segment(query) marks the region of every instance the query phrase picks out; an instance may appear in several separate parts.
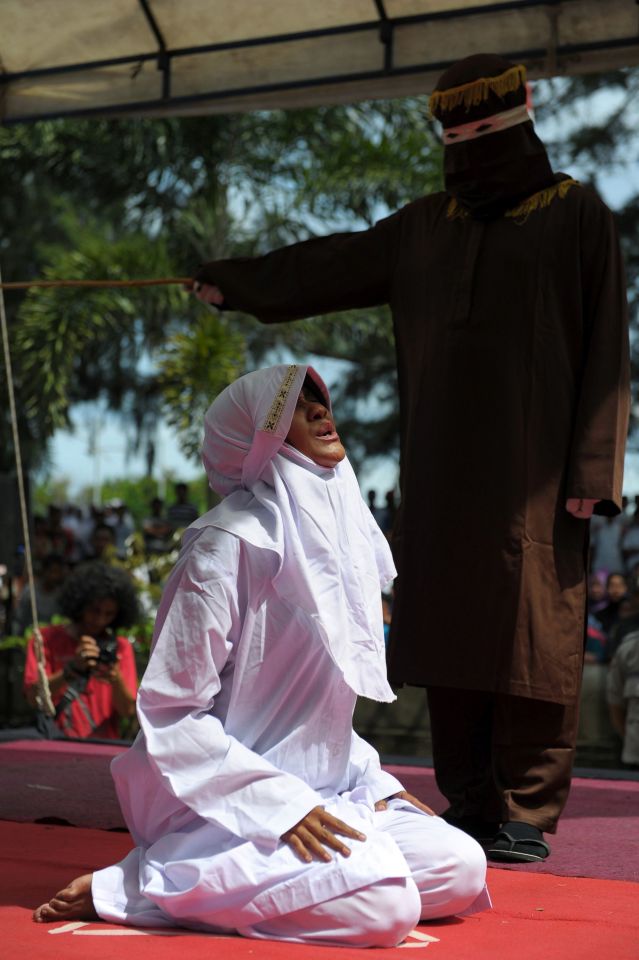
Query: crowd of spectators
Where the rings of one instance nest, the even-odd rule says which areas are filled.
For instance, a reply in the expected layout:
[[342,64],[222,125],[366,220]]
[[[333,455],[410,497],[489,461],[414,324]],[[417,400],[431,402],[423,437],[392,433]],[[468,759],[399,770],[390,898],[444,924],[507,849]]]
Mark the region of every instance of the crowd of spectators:
[[[116,661],[108,666],[96,658],[92,645],[88,659],[82,610],[70,607],[69,597],[82,592],[81,583],[94,590],[91,598],[82,594],[87,609],[98,601],[111,600],[112,620],[101,625],[101,641],[120,625],[143,612],[152,617],[154,610],[140,606],[140,582],[134,584],[122,563],[131,552],[132,537],[137,536],[147,560],[168,554],[175,549],[179,532],[196,519],[199,511],[190,501],[187,484],[176,483],[173,502],[168,508],[159,496],[149,502],[148,515],[136,524],[124,502],[116,501],[84,511],[78,507],[50,505],[45,516],[34,516],[32,546],[35,577],[35,604],[39,622],[51,625],[43,631],[48,674],[59,705],[70,688],[72,693],[54,721],[62,736],[116,736],[122,719],[131,714],[136,685],[135,665],[127,639],[115,633]],[[610,723],[622,741],[622,765],[639,769],[639,496],[616,517],[594,517],[591,526],[591,556],[585,660],[587,670],[595,667],[606,674],[600,685]],[[13,577],[0,633],[27,636],[33,622],[30,588],[24,575]],[[387,491],[380,507],[375,490],[368,490],[367,497],[372,514],[386,536],[391,536],[396,510],[394,490]],[[32,639],[26,651],[25,694],[30,703],[35,703],[35,658]],[[387,639],[392,615],[392,595],[383,597],[384,626]],[[135,603],[123,599],[127,580]],[[107,709],[115,695],[119,709]],[[114,580],[107,568],[119,568]],[[70,623],[65,627],[58,623],[66,618]],[[105,684],[111,684],[111,693],[107,696]]]
[[397,510],[395,499],[395,491],[392,489],[386,492],[383,506],[379,506],[377,502],[377,493],[374,489],[370,489],[367,493],[367,498],[370,511],[378,524],[386,536],[390,538],[394,523]]
[[591,573],[589,583],[587,633],[585,657],[586,669],[596,667],[605,672],[605,684],[601,684],[606,699],[611,724],[622,741],[621,761],[623,765],[639,770],[639,494],[631,504],[625,497],[623,512],[614,517],[594,517],[591,523]]
[[[0,634],[25,641],[24,696],[35,712],[34,725],[20,734],[35,737],[118,738],[129,721],[134,723],[137,669],[128,630],[156,612],[144,604],[144,564],[167,554],[169,567],[181,531],[198,516],[199,510],[189,501],[187,484],[176,483],[173,503],[166,508],[162,498],[151,499],[148,515],[136,524],[126,504],[117,500],[85,511],[74,505],[49,504],[46,514],[33,516],[31,541],[35,598],[31,594],[22,553],[17,559],[16,569],[0,571],[2,594]],[[33,598],[42,640],[45,666],[56,715],[48,718],[39,701],[38,668],[33,631]],[[137,565],[132,570],[131,557]]]
[[[188,485],[177,482],[174,489],[174,502],[166,508],[162,498],[156,497],[150,501],[148,515],[136,524],[126,504],[116,499],[101,506],[92,506],[84,510],[78,506],[50,504],[45,515],[33,516],[31,546],[35,579],[36,605],[40,622],[48,622],[59,612],[59,592],[66,578],[75,566],[91,561],[101,561],[109,564],[124,561],[130,552],[133,534],[138,534],[142,539],[144,553],[149,556],[165,554],[174,548],[176,534],[198,517],[198,509],[188,500]],[[27,583],[25,566],[18,563],[17,574],[11,578],[11,589],[5,614],[4,633],[23,634],[32,624],[30,589]]]

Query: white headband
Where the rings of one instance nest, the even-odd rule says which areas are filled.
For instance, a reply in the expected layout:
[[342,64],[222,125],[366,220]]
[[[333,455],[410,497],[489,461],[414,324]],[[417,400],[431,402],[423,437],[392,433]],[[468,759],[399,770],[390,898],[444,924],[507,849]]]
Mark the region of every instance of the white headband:
[[501,112],[473,121],[443,130],[443,141],[445,145],[453,144],[477,138],[503,130],[532,119],[524,103],[512,109]]

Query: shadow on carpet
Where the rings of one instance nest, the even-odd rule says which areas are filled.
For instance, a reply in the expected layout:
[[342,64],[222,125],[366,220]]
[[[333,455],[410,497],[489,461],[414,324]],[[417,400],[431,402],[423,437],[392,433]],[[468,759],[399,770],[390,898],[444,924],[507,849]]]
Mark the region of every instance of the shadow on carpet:
[[[109,768],[111,759],[125,748],[118,746],[87,743],[20,741],[0,744],[0,763],[2,767],[2,791],[0,795],[0,820],[67,822],[78,827],[98,827],[111,830],[124,828]],[[500,868],[509,870],[639,882],[639,780],[600,780],[576,778],[557,834],[548,838],[552,851],[551,858],[539,864],[517,865],[499,864]],[[387,767],[408,789],[439,813],[447,804],[437,789],[432,768],[393,765]]]
[[[639,780],[598,780],[575,778],[572,783],[571,792],[556,835],[546,837],[552,851],[550,859],[539,863],[522,865],[494,864],[501,869],[552,874],[556,876],[583,877],[639,882]],[[447,806],[435,784],[433,770],[428,768],[390,766],[386,768],[401,780],[409,791],[414,793],[439,813]],[[639,944],[636,955],[639,960]]]

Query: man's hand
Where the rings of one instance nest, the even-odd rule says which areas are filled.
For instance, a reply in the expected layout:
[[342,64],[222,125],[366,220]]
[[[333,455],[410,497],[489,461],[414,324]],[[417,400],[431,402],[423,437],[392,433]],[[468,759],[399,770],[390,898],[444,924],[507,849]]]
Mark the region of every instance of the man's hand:
[[96,679],[102,681],[110,683],[112,685],[122,680],[122,676],[119,663],[120,657],[118,656],[117,661],[110,663],[98,663],[94,674]]
[[221,306],[224,302],[224,296],[219,288],[212,284],[204,283],[194,280],[190,289],[201,302],[215,306]]
[[311,862],[313,858],[327,862],[333,860],[327,848],[337,851],[347,858],[350,854],[350,849],[337,838],[336,834],[340,834],[359,841],[364,841],[367,837],[325,811],[323,807],[317,806],[312,810],[290,830],[283,834],[281,838],[304,862]]
[[395,799],[404,799],[425,813],[432,816],[436,815],[433,810],[424,804],[416,797],[406,791],[401,791],[387,798],[376,802],[375,807],[376,811],[386,810],[388,805],[388,800]]
[[593,499],[571,498],[566,501],[566,510],[578,519],[590,519],[593,514],[594,508],[600,501],[600,499]]

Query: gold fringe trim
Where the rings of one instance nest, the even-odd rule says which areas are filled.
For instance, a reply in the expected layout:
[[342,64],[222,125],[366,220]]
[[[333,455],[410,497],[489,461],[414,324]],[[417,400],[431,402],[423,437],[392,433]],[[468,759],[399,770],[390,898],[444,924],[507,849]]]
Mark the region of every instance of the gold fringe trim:
[[262,431],[270,432],[274,432],[277,428],[281,419],[288,396],[295,380],[297,373],[298,365],[289,365],[283,380],[268,412],[262,427]]
[[[579,181],[569,178],[552,186],[537,192],[513,208],[505,212],[504,216],[515,220],[518,225],[525,223],[531,213],[536,210],[548,207],[555,198],[563,199],[574,185],[580,186]],[[453,196],[448,203],[446,216],[447,220],[464,219],[470,217],[470,212],[465,208]]]
[[548,207],[555,198],[564,199],[571,188],[576,185],[580,185],[578,181],[569,178],[541,191],[537,192],[514,208],[506,212],[507,217],[515,219],[517,224],[523,224],[528,218],[533,211]]
[[436,111],[445,112],[462,105],[468,110],[486,100],[492,92],[502,98],[507,94],[516,90],[526,82],[526,68],[522,65],[516,65],[503,73],[494,77],[480,78],[465,84],[442,91],[435,90],[429,99],[429,108],[432,115],[436,115]]
[[470,214],[469,211],[460,204],[455,197],[452,197],[448,204],[446,216],[447,220],[464,219],[469,218]]

